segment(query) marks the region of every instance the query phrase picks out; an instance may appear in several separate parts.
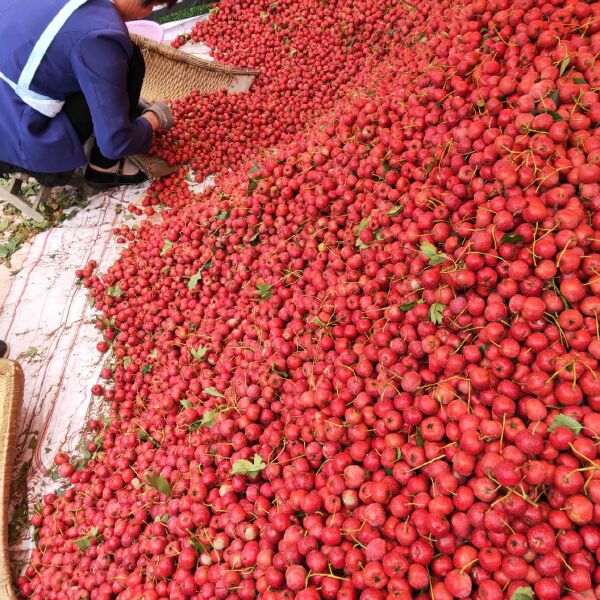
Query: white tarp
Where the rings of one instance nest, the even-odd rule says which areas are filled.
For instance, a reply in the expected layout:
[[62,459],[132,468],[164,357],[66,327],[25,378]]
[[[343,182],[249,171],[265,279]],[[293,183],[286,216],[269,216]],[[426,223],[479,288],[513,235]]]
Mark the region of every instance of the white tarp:
[[[25,375],[24,401],[15,454],[17,458],[13,471],[16,475],[23,465],[27,465],[27,501],[30,507],[42,494],[57,486],[48,475],[57,451],[73,452],[77,448],[86,424],[99,407],[94,405],[90,389],[99,379],[100,370],[110,355],[100,355],[95,346],[103,337],[95,325],[97,315],[88,299],[87,289],[78,282],[74,271],[85,267],[89,260],[97,260],[99,273],[105,271],[118,256],[121,249],[112,230],[120,224],[134,225],[135,221],[126,219],[128,204],[139,204],[147,186],[141,185],[94,196],[75,216],[58,226],[40,233],[12,256],[10,268],[0,266],[0,338],[10,343],[10,357],[20,362]],[[31,540],[26,536],[11,548],[18,558],[31,549]],[[201,185],[194,185],[194,190],[199,191],[212,184],[212,179]],[[18,488],[12,498],[22,504],[23,499]]]
[[[194,24],[200,20],[204,20],[208,18],[208,14],[201,17],[194,17],[166,24],[162,26],[164,34],[164,42],[170,42],[180,35],[185,34],[190,32]],[[214,60],[211,54],[211,49],[207,46],[199,42],[190,42],[180,49],[194,55],[202,59],[210,61]]]
[[[0,280],[4,298],[0,298],[0,337],[9,343],[11,358],[19,361],[25,373],[25,392],[15,455],[17,459],[13,473],[18,473],[22,465],[29,463],[27,481],[29,503],[38,499],[41,491],[55,486],[47,477],[55,453],[61,449],[71,451],[77,446],[91,401],[90,386],[97,382],[103,359],[95,348],[100,333],[94,326],[94,312],[87,299],[86,288],[78,284],[74,271],[85,266],[90,259],[97,260],[101,269],[108,268],[120,251],[111,230],[124,220],[125,212],[117,213],[117,206],[140,200],[143,188],[131,188],[114,194],[94,196],[85,208],[59,226],[42,232],[21,248],[11,259],[11,268],[19,271],[15,276],[7,277],[6,266]],[[12,497],[20,504],[24,501],[20,489],[16,489]],[[17,548],[26,549],[31,545],[26,538]]]

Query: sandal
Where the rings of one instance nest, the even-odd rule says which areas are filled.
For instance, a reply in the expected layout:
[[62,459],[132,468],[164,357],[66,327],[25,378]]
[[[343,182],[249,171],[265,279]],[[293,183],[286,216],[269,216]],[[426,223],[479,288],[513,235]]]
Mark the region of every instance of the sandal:
[[120,158],[116,172],[105,172],[96,170],[88,165],[85,171],[85,180],[92,188],[99,189],[129,185],[133,185],[145,182],[148,178],[141,170],[137,173],[133,175],[124,175],[123,172],[125,158]]

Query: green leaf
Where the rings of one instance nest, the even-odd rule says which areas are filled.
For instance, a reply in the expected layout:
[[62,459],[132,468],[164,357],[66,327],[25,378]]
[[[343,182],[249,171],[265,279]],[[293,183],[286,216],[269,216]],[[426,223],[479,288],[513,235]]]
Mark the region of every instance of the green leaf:
[[85,552],[91,545],[92,540],[98,539],[98,535],[99,531],[97,527],[92,527],[89,531],[87,536],[85,536],[75,541],[75,545],[81,550]]
[[164,514],[159,516],[160,515],[156,515],[155,519],[154,517],[154,522],[159,522],[166,523],[169,521],[170,515],[167,513]]
[[500,241],[501,244],[508,244],[515,245],[520,242],[524,239],[522,235],[518,234],[510,234],[506,233],[508,234],[504,234]]
[[219,7],[217,6],[218,7],[214,7],[210,9],[209,8],[208,14],[211,15],[217,14],[219,11]]
[[570,430],[577,435],[581,432],[583,428],[582,424],[572,417],[567,415],[561,414],[555,415],[555,416],[553,421],[549,427],[549,432],[558,427],[564,427]]
[[416,430],[415,438],[415,442],[417,447],[424,447],[424,440],[422,436],[421,431],[419,427],[417,427]]
[[445,308],[445,305],[440,303],[435,303],[430,306],[429,313],[429,320],[434,323],[438,325],[442,323],[443,319],[443,312]]
[[208,260],[198,269],[197,273],[191,276],[187,286],[189,290],[194,290],[197,286],[201,279],[201,275],[204,270],[212,266],[212,261]]
[[570,309],[573,307],[560,291],[560,289],[556,287],[555,291],[562,301],[565,309]]
[[558,89],[557,89],[552,92],[549,97],[551,98],[556,106],[558,106],[559,94]]
[[247,196],[250,197],[257,188],[259,181],[263,178],[259,176],[260,177],[250,178],[249,180],[247,190]]
[[155,447],[159,447],[160,445],[153,437],[149,435],[149,433],[142,428],[140,426],[138,433],[138,438],[142,441],[148,441],[152,443]]
[[223,211],[216,215],[215,219],[220,220],[225,220],[230,214],[230,212],[228,211]]
[[360,221],[361,222],[356,226],[354,234],[357,238],[363,229],[364,230],[369,224],[371,220],[371,216],[369,216]]
[[271,295],[272,285],[264,284],[257,284],[256,287],[256,291],[260,299],[262,300],[271,298]]
[[327,324],[322,321],[318,316],[315,316],[311,321],[321,327],[327,327]]
[[429,264],[433,266],[439,265],[443,263],[448,257],[443,253],[439,252],[435,246],[429,242],[423,242],[420,246],[421,253],[425,255],[429,260]]
[[587,81],[583,78],[575,78],[574,77],[573,82],[577,84],[583,85],[587,84]]
[[529,586],[525,586],[517,589],[511,596],[510,600],[533,600],[534,596],[533,589]]
[[204,414],[202,418],[203,426],[207,427],[208,428],[212,428],[214,425],[216,421],[216,415],[217,413],[215,409],[211,409]]
[[90,540],[87,536],[75,541],[75,545],[81,550],[85,552],[91,545],[91,541]]
[[162,257],[166,255],[173,246],[173,243],[169,240],[165,238],[164,240],[164,244],[161,251],[160,256]]
[[253,468],[253,463],[247,460],[243,459],[239,459],[233,463],[231,474],[242,474],[247,475]]
[[404,303],[399,307],[402,312],[407,312],[416,306],[417,303],[413,301],[413,302]]
[[155,348],[149,353],[149,357],[152,358],[157,358],[158,356],[158,352],[156,348]]
[[146,483],[151,487],[155,489],[161,494],[170,497],[172,492],[170,484],[166,479],[159,474],[153,471],[152,475],[146,477]]
[[142,365],[141,371],[144,376],[152,371],[152,366],[150,365]]
[[212,387],[208,387],[203,390],[203,392],[211,396],[225,398],[224,394],[217,390],[216,388]]
[[216,415],[217,413],[215,409],[211,409],[204,414],[202,418],[196,421],[190,426],[190,430],[196,430],[202,427],[212,428],[216,421]]
[[270,15],[267,13],[263,13],[265,12],[261,13],[260,14],[260,18],[264,20],[265,19],[269,18]]
[[485,359],[487,350],[488,349],[490,345],[488,344],[484,344],[479,346],[480,356],[481,354],[482,359]]
[[562,61],[559,70],[559,77],[562,77],[568,67],[570,63],[570,56],[567,55]]
[[252,478],[254,478],[267,466],[259,455],[255,453],[253,462],[243,459],[238,460],[233,463],[231,473],[234,475],[238,474],[247,475]]
[[31,358],[35,357],[38,353],[38,349],[37,348],[32,346],[25,352],[25,356]]
[[183,407],[186,408],[186,409],[191,407],[191,403],[189,400],[185,399],[184,400],[180,400],[182,401],[180,402]]
[[547,110],[546,112],[554,118],[552,119],[556,122],[563,121],[563,117],[557,112],[552,110]]
[[403,206],[399,205],[396,205],[389,209],[389,210],[387,214],[390,216],[395,216],[399,214],[403,210]]
[[117,285],[115,286],[111,286],[106,289],[106,294],[113,297],[118,297],[122,296],[125,292]]
[[0,259],[6,258],[15,252],[20,245],[22,241],[15,237],[9,239],[7,243],[0,245]]
[[87,448],[84,448],[82,454],[82,455],[85,460],[89,460],[92,458],[92,454],[90,452]]
[[192,276],[191,276],[187,286],[189,290],[194,290],[197,286],[198,284],[201,280],[201,270]]
[[196,360],[201,361],[203,360],[209,349],[205,346],[199,346],[197,350],[193,349],[195,348],[190,348],[190,352],[191,356],[195,358]]
[[196,549],[198,553],[201,553],[199,554],[210,551],[209,550],[198,539],[192,536],[191,538],[190,536],[190,545]]

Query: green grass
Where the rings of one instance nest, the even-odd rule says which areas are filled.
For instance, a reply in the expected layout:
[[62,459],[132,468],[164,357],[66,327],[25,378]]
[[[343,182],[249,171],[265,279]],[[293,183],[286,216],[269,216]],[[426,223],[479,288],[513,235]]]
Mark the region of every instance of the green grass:
[[177,11],[171,12],[157,19],[157,23],[161,24],[171,22],[205,14],[209,11],[212,5],[212,1],[211,3],[206,3],[193,7]]

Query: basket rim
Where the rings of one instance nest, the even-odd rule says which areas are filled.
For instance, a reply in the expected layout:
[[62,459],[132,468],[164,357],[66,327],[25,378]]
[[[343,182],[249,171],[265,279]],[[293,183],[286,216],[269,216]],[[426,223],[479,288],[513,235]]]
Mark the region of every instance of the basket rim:
[[11,569],[9,559],[8,536],[8,517],[10,497],[11,471],[13,465],[15,436],[22,402],[24,378],[22,369],[17,362],[6,359],[0,359],[0,501],[0,598],[8,600],[16,600],[11,581]]
[[184,63],[210,71],[225,73],[236,75],[253,76],[259,75],[258,71],[227,66],[221,63],[203,60],[191,54],[174,49],[163,43],[159,43],[144,36],[132,33],[130,35],[131,40],[138,45],[151,50],[165,57],[178,62]]

